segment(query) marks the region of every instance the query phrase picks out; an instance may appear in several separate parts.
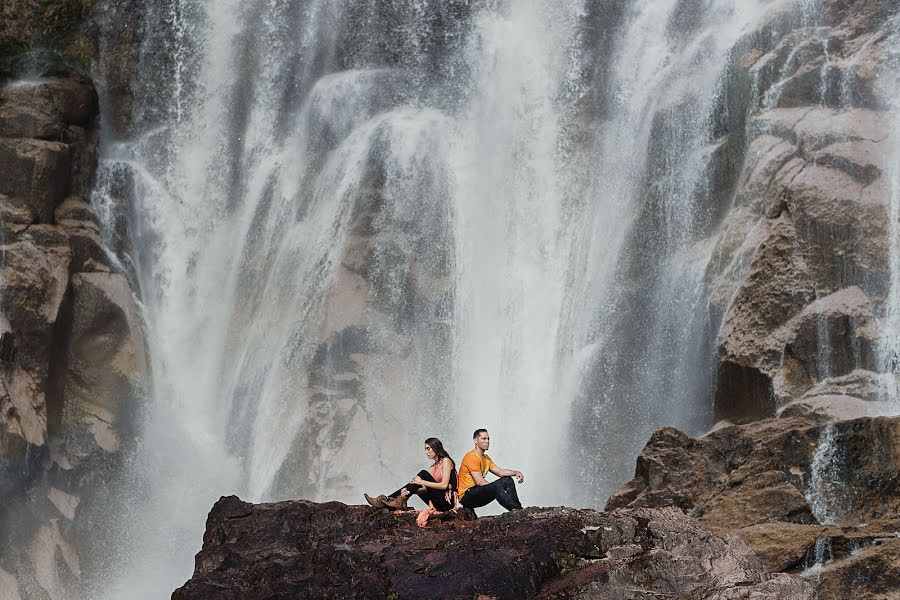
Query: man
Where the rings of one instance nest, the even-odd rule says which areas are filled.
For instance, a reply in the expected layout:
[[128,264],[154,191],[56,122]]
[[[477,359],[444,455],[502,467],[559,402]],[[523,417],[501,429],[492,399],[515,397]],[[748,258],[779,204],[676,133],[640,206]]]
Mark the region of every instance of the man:
[[[524,483],[524,476],[520,471],[504,469],[496,465],[486,453],[491,440],[486,429],[478,429],[473,433],[474,449],[465,454],[458,472],[458,483],[460,502],[464,507],[475,509],[486,505],[495,500],[507,510],[515,510],[523,508],[517,496],[514,478],[520,483]],[[500,478],[490,483],[484,477],[489,471]]]

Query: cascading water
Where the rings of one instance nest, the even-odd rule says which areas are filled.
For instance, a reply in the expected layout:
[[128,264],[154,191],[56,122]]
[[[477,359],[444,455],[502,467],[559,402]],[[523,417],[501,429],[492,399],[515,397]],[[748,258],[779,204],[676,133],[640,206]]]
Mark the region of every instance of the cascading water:
[[842,460],[842,452],[836,436],[836,428],[832,423],[823,429],[817,444],[810,467],[810,484],[806,494],[806,498],[812,512],[819,523],[831,525],[836,524],[841,515],[841,500],[844,488],[841,466]]
[[888,72],[894,76],[884,83],[880,93],[888,108],[890,134],[887,139],[888,148],[885,167],[887,184],[889,188],[889,205],[888,209],[889,227],[889,254],[890,286],[886,303],[886,313],[883,332],[878,349],[880,364],[880,370],[890,376],[884,387],[886,399],[891,407],[892,414],[900,414],[900,102],[895,91],[900,85],[900,12],[891,19],[889,47],[893,50],[888,57],[890,66]]
[[95,197],[112,233],[127,219],[131,245],[122,249],[142,292],[153,371],[153,394],[123,488],[129,490],[113,541],[123,548],[95,585],[97,597],[159,598],[188,577],[206,511],[219,495],[236,492],[253,501],[293,496],[356,501],[363,490],[384,492],[419,467],[420,439],[437,434],[457,458],[467,449],[476,426],[492,430],[498,463],[527,472],[521,495],[529,503],[596,504],[630,476],[634,456],[654,428],[670,424],[695,433],[710,425],[716,320],[709,312],[705,277],[728,187],[714,167],[730,149],[717,122],[733,45],[762,19],[771,3],[613,2],[603,5],[531,0],[521,2],[272,0],[173,0],[148,12],[131,137],[106,147]]
[[[579,237],[588,248],[574,258],[572,304],[574,312],[572,357],[586,351],[577,394],[572,455],[579,458],[575,476],[589,484],[582,489],[582,502],[595,502],[631,475],[633,457],[621,448],[639,449],[658,424],[665,423],[696,433],[710,425],[715,328],[708,314],[704,275],[714,245],[710,237],[722,202],[712,189],[718,184],[711,169],[725,143],[714,134],[713,112],[721,98],[728,54],[734,43],[763,15],[764,4],[748,3],[737,7],[711,7],[706,12],[680,2],[636,4],[615,47],[608,88],[608,118],[599,126],[590,157],[598,162],[585,190],[590,201]],[[599,472],[591,457],[604,456]]]

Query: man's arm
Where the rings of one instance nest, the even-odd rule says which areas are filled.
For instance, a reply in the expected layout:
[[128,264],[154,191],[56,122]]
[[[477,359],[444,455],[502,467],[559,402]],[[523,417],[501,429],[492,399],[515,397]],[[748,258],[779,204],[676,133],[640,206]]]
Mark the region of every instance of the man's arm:
[[499,477],[509,476],[517,479],[518,483],[524,483],[524,476],[522,472],[517,470],[504,469],[498,466],[494,463],[490,468],[490,472]]
[[471,475],[476,486],[480,486],[487,485],[488,481],[486,480],[481,472],[477,470],[473,471],[470,471],[470,475]]

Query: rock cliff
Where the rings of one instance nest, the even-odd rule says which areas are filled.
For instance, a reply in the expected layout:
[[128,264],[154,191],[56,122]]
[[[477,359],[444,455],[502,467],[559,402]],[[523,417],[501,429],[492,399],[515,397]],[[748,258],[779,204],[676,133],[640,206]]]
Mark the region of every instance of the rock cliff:
[[707,274],[712,312],[722,316],[717,338],[716,417],[740,422],[769,417],[789,404],[802,404],[804,410],[839,416],[877,414],[880,409],[867,403],[877,399],[878,373],[887,369],[878,356],[879,320],[884,314],[889,285],[888,242],[891,187],[888,169],[890,117],[886,107],[897,74],[890,72],[891,2],[823,2],[818,12],[774,11],[766,25],[749,34],[734,48],[725,109],[730,117],[726,120],[723,157],[737,151],[734,201],[725,216]]
[[233,496],[221,498],[210,512],[202,551],[197,555],[194,577],[172,595],[173,600],[292,598],[496,599],[652,598],[730,600],[758,598],[813,600],[812,586],[797,576],[768,574],[757,557],[739,538],[717,538],[675,509],[638,509],[604,513],[566,508],[530,508],[494,517],[472,518],[470,513],[417,528],[412,514],[396,515],[367,507],[297,501],[252,505]]
[[81,30],[88,7],[72,2],[29,3],[12,1],[0,8],[0,219],[0,465],[0,531],[7,542],[0,549],[0,598],[39,598],[69,600],[80,596],[80,577],[88,562],[98,512],[111,489],[97,480],[111,483],[134,429],[134,416],[150,382],[142,319],[135,297],[136,286],[110,247],[91,197],[100,143],[100,104],[93,80],[81,73],[89,66],[86,45],[91,38]]

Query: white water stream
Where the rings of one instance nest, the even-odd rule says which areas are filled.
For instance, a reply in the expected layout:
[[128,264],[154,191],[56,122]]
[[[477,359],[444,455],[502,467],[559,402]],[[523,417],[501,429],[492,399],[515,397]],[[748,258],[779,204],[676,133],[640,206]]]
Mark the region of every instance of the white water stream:
[[892,34],[889,46],[893,51],[886,57],[891,68],[887,71],[894,76],[882,82],[880,93],[888,108],[890,132],[885,143],[887,146],[885,172],[887,184],[890,188],[889,195],[889,250],[890,286],[887,301],[887,307],[881,342],[878,348],[882,371],[893,375],[884,387],[886,399],[893,408],[892,414],[900,414],[900,99],[897,94],[900,84],[900,12],[891,19],[889,30]]

